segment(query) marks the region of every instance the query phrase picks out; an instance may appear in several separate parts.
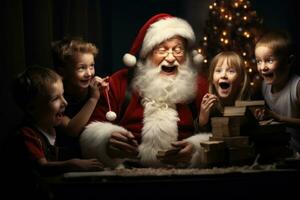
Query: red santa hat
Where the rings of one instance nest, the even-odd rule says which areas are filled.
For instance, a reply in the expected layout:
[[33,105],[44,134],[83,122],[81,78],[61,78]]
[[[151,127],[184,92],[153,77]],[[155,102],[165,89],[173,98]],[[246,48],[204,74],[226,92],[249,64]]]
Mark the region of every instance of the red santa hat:
[[[165,13],[161,13],[154,16],[147,21],[140,30],[131,47],[130,52],[125,54],[123,58],[123,62],[128,66],[136,66],[136,58],[135,56],[140,49],[140,57],[145,58],[148,53],[157,45],[164,41],[173,37],[177,35],[182,37],[186,39],[189,47],[193,45],[195,41],[195,35],[193,30],[189,23],[181,18],[175,17]],[[193,55],[193,60],[197,63],[202,62],[203,58],[201,54],[198,53]]]

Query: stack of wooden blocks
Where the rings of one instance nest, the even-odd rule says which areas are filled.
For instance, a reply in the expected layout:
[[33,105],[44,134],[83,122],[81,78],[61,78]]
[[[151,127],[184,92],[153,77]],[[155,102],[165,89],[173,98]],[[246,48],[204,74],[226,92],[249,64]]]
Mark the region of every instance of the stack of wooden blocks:
[[225,116],[223,117],[217,117],[211,119],[212,127],[212,134],[213,136],[209,139],[212,141],[222,141],[226,144],[227,158],[227,164],[232,165],[236,165],[249,164],[253,162],[254,156],[254,148],[249,143],[249,136],[241,136],[240,132],[240,128],[242,116]]
[[203,162],[208,166],[224,163],[222,164],[226,165],[237,165],[252,164],[255,158],[255,151],[254,146],[250,143],[249,136],[246,136],[240,132],[241,128],[241,124],[244,119],[245,121],[246,113],[248,107],[264,105],[264,101],[237,101],[235,106],[225,107],[222,117],[212,117],[211,120],[212,132],[212,136],[209,142],[203,142],[199,144],[204,148],[203,155]]
[[227,162],[227,149],[226,145],[224,141],[204,141],[206,142],[201,142],[200,144],[203,149],[201,157],[201,162],[203,165],[203,167],[209,167],[220,166],[224,166]]

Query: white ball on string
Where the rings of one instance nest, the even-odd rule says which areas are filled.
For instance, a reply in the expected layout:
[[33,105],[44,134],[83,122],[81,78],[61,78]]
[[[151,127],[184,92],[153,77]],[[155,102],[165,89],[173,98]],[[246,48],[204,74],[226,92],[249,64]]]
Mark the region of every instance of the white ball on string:
[[117,116],[115,112],[111,111],[108,111],[106,114],[106,119],[110,121],[114,121],[115,120]]

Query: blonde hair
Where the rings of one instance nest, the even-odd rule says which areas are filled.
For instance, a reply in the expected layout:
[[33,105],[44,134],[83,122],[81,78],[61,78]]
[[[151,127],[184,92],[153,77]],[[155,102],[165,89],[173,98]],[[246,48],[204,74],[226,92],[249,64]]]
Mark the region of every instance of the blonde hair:
[[56,69],[60,68],[64,68],[66,67],[75,60],[77,55],[80,54],[86,53],[90,53],[94,55],[94,57],[98,54],[98,50],[96,46],[94,44],[87,42],[80,38],[64,38],[63,40],[57,41],[52,43],[52,52],[54,68]]
[[227,60],[227,64],[228,66],[236,68],[238,71],[243,83],[237,98],[236,100],[244,100],[249,99],[249,80],[245,67],[243,60],[238,54],[232,51],[225,51],[216,55],[211,61],[209,69],[209,93],[216,94],[217,94],[213,84],[213,77],[214,71],[217,65],[220,61],[223,62],[226,58]]

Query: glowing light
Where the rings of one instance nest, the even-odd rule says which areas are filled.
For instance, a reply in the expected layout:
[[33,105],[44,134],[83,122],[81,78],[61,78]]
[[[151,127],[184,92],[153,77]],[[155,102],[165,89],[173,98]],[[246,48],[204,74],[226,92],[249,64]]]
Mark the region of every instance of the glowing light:
[[205,58],[203,62],[206,63],[209,61],[206,59]]
[[245,56],[248,54],[245,52],[243,52],[242,55]]
[[248,38],[250,37],[250,36],[249,32],[245,31],[244,31],[243,35]]

